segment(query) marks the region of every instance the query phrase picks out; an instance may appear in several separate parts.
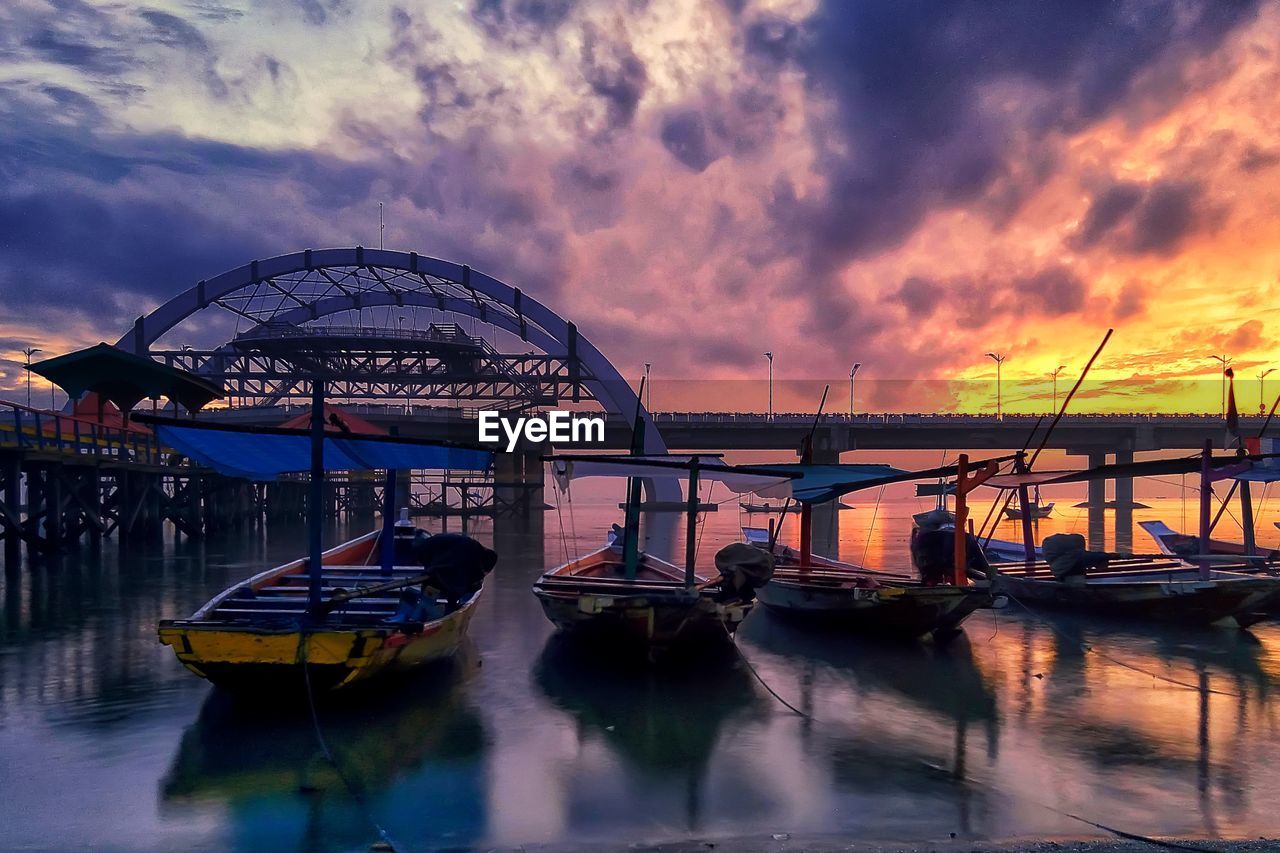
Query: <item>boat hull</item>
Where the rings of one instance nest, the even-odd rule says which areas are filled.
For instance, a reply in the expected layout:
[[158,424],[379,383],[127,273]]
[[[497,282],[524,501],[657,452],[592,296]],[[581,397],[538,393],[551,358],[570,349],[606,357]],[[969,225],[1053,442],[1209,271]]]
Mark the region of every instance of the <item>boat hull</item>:
[[772,612],[793,621],[825,628],[904,639],[915,639],[931,634],[940,639],[953,635],[974,611],[992,603],[986,586],[926,586],[911,576],[870,570],[820,555],[812,554],[809,571],[801,571],[791,549],[774,554],[777,564],[773,578],[757,592],[760,601]]
[[620,550],[610,546],[544,574],[532,589],[550,622],[569,637],[621,651],[641,652],[651,659],[657,659],[676,649],[711,648],[726,643],[755,605],[755,601],[720,601],[717,588],[705,578],[696,577],[694,586],[685,585],[682,570],[651,555],[641,554],[636,578],[627,581],[623,575]]
[[964,587],[917,587],[883,586],[877,589],[846,588],[832,589],[802,581],[775,579],[758,591],[759,599],[770,611],[793,621],[834,629],[906,639],[915,639],[931,634],[942,636],[955,632],[969,615],[991,602],[986,590]]
[[997,572],[992,579],[992,591],[1031,605],[1095,614],[1190,624],[1212,624],[1246,627],[1266,618],[1268,609],[1280,598],[1280,580],[1260,577],[1242,577],[1233,579],[1148,581],[1122,579],[1080,584],[1071,584],[1043,578],[1021,578]]
[[582,593],[572,595],[535,589],[536,594],[548,619],[561,631],[583,640],[595,640],[614,645],[665,652],[678,647],[723,642],[733,633],[750,612],[754,604],[741,602],[722,603],[694,592],[690,595],[675,593],[648,593],[637,595],[606,593]]
[[[386,674],[400,672],[452,656],[462,643],[483,588],[472,594],[445,617],[423,623],[391,624],[385,620],[395,612],[395,599],[362,599],[370,605],[356,612],[339,612],[314,625],[307,625],[304,617],[307,580],[304,561],[296,561],[258,575],[221,593],[187,620],[163,620],[157,629],[160,642],[173,648],[178,660],[189,670],[221,688],[238,692],[277,693],[303,690],[308,683],[314,692],[343,688]],[[342,573],[329,582],[351,588],[387,580],[377,567],[367,565],[378,534],[372,533],[325,552],[324,571]],[[400,566],[395,571],[409,575],[422,570]]]

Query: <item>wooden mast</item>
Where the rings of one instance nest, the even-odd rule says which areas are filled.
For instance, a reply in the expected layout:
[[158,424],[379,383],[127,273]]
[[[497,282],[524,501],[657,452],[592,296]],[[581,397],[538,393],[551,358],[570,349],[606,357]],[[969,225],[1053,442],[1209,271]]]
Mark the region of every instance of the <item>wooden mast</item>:
[[[1017,490],[1020,507],[1021,527],[1023,541],[1025,562],[1029,565],[1035,561],[1035,549],[1031,514],[1033,510],[1032,505],[1028,501],[1028,491],[1026,485],[1020,485]],[[1016,472],[1020,474],[1027,473],[1026,456],[1025,450],[1018,453],[1014,468]],[[1038,509],[1038,486],[1035,504]]]
[[1211,496],[1212,492],[1211,463],[1212,441],[1206,438],[1201,454],[1201,466],[1199,516],[1199,555],[1204,558],[1199,561],[1199,575],[1201,580],[1210,581],[1209,541],[1212,527],[1211,520]]
[[[634,581],[638,575],[639,557],[639,525],[641,481],[639,477],[630,477],[628,483],[623,538],[623,556],[625,579]],[[643,455],[645,422],[641,416],[641,404],[646,380],[642,377],[640,382],[633,424],[633,431],[630,452],[633,456]]]
[[[811,567],[812,535],[812,503],[802,501],[800,515],[800,548],[799,567],[801,571],[806,571]],[[812,433],[803,440],[801,458],[801,463],[806,465],[812,463]]]
[[696,557],[699,468],[699,458],[695,455],[690,460],[686,509],[687,516],[686,527],[685,583],[686,587],[691,588],[696,585],[695,563]]
[[325,393],[325,382],[317,376],[312,378],[312,408],[310,422],[310,473],[308,519],[309,527],[309,551],[308,566],[309,578],[308,601],[312,608],[319,607],[322,592],[323,516],[322,505],[324,497],[324,416],[323,409]]
[[383,499],[382,506],[383,522],[380,538],[380,564],[381,572],[384,577],[392,577],[395,553],[395,497],[397,474],[396,469],[387,469],[385,474]]
[[966,525],[968,516],[967,497],[968,454],[961,453],[958,458],[956,495],[954,512],[955,518],[954,530],[953,581],[956,586],[964,586],[968,584],[967,569],[967,546]]

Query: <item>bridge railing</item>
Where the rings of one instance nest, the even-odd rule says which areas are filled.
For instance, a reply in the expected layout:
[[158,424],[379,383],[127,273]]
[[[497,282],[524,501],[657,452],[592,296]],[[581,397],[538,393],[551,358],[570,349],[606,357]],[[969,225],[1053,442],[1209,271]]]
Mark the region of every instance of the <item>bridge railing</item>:
[[0,449],[32,451],[71,457],[85,456],[162,465],[165,454],[150,431],[136,426],[110,426],[89,418],[33,408],[0,399]]
[[[958,413],[857,413],[851,416],[846,413],[825,413],[819,418],[822,424],[859,426],[932,425],[990,425],[1031,426],[1043,416],[1030,414],[1006,414],[1001,417],[993,413],[962,414]],[[763,425],[789,425],[812,424],[814,413],[775,413],[771,416],[766,413],[748,412],[653,412],[653,420],[658,424]],[[1065,415],[1062,422],[1110,425],[1146,425],[1171,422],[1199,426],[1220,426],[1224,423],[1221,415],[1212,413],[1086,413]],[[1241,415],[1241,423],[1261,422],[1261,416]]]

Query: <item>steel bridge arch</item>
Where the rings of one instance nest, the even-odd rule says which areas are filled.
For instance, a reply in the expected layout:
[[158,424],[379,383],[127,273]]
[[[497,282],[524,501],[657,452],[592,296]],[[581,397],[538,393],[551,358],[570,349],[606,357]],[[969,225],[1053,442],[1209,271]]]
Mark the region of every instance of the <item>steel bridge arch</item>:
[[[644,452],[666,453],[666,445],[629,384],[603,354],[571,323],[529,295],[469,266],[411,252],[359,247],[309,250],[254,261],[198,283],[136,320],[133,328],[116,342],[117,347],[146,356],[152,343],[195,314],[233,295],[268,283],[297,305],[274,313],[270,319],[297,324],[339,312],[372,307],[409,306],[426,307],[469,316],[512,332],[547,353],[587,367],[580,384],[610,413],[629,418],[637,410],[646,422]],[[366,271],[383,286],[374,291],[351,281],[350,272],[324,276],[333,284],[326,294],[312,299],[285,292],[274,280],[329,270]],[[418,289],[396,288],[379,271],[414,276],[421,285]]]

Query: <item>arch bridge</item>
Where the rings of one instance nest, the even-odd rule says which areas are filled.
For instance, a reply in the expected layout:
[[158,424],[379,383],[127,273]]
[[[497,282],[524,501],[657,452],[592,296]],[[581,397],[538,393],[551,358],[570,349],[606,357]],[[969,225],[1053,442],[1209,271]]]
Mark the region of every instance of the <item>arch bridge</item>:
[[660,435],[623,376],[572,323],[521,290],[467,266],[416,253],[356,247],[305,251],[254,261],[192,286],[141,318],[115,345],[209,377],[225,386],[233,405],[274,405],[305,394],[309,376],[323,377],[333,398],[354,401],[475,401],[510,410],[595,402],[608,414],[629,421],[637,411],[647,422],[645,452],[666,452]]

